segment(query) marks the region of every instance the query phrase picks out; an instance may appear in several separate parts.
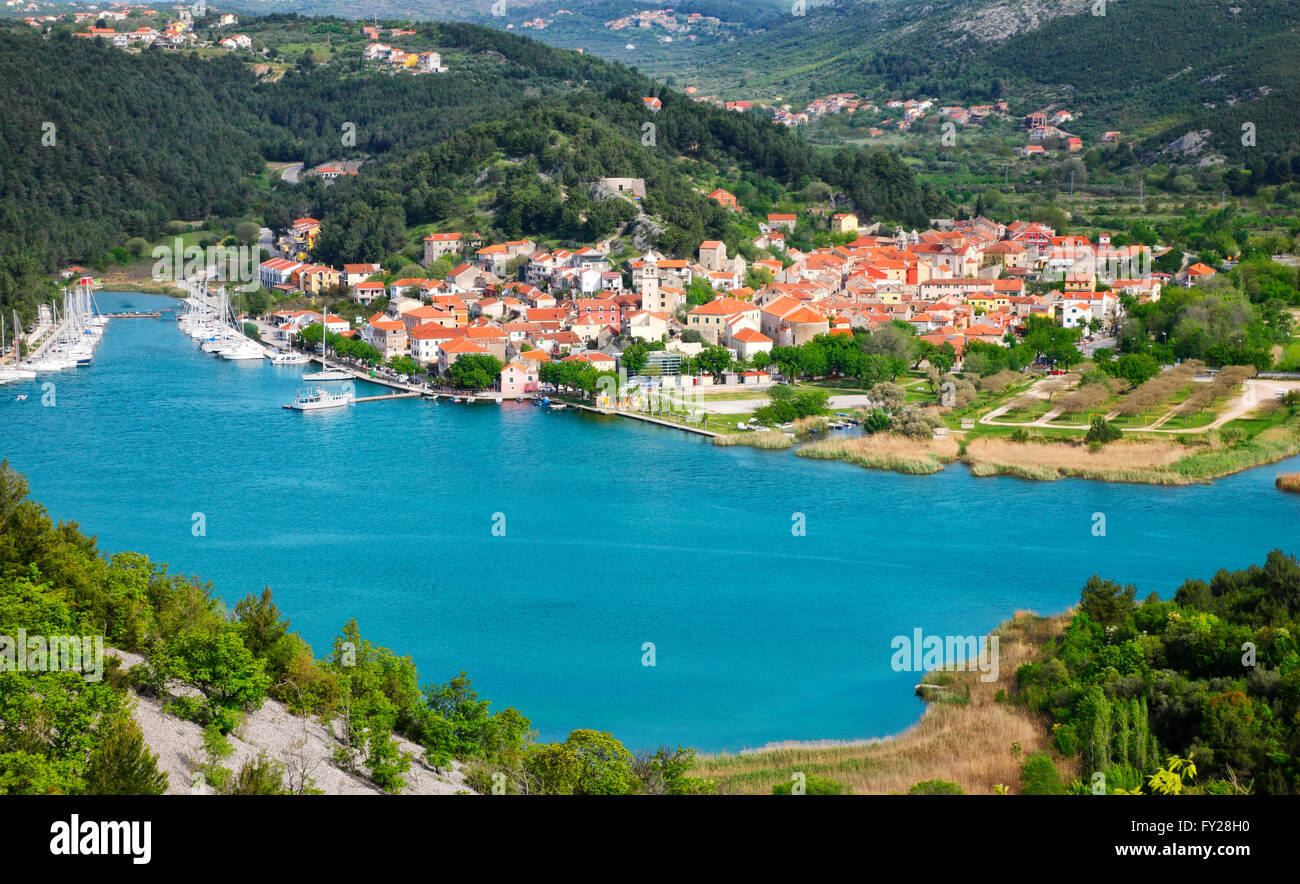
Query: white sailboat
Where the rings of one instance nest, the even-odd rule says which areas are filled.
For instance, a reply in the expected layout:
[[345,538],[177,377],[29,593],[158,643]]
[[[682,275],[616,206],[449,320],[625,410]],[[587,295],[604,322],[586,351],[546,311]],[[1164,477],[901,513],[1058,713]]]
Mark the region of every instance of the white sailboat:
[[343,381],[350,380],[352,376],[348,372],[337,369],[327,369],[320,372],[312,373],[307,373],[302,376],[303,380],[309,382],[332,381]]
[[215,304],[208,296],[205,279],[189,281],[184,313],[177,323],[181,331],[200,343],[200,350],[228,360],[248,361],[266,358],[265,348],[246,335],[233,315],[225,288],[220,287]]
[[348,372],[340,369],[331,369],[325,361],[327,353],[326,345],[328,330],[328,313],[326,309],[322,315],[322,332],[321,353],[322,371],[314,373],[307,373],[303,375],[303,380],[309,382],[336,381],[344,381],[352,379],[352,375]]
[[[14,333],[11,362],[7,364],[0,365],[0,384],[35,378],[36,372],[30,369],[18,366],[17,362],[19,354],[19,343],[21,339],[21,325],[19,324],[16,311],[14,311]],[[3,315],[0,315],[0,353],[4,353],[5,331],[5,321]]]

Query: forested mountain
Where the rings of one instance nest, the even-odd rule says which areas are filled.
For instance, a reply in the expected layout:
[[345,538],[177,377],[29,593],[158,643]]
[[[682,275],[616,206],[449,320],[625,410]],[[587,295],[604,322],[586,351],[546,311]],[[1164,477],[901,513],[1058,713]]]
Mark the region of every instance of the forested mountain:
[[[559,14],[553,4],[512,0],[492,14],[493,0],[457,4],[446,0],[367,0],[345,6],[335,0],[273,0],[247,3],[254,8],[282,8],[363,17],[388,14],[422,18],[469,18],[500,28],[520,28],[526,19],[543,16],[550,25],[530,32],[537,39],[618,59],[676,86],[697,86],[704,94],[796,104],[834,92],[883,93],[893,97],[931,96],[950,103],[981,103],[1004,98],[1020,113],[1046,106],[1069,107],[1076,115],[1075,129],[1088,136],[1115,129],[1137,138],[1145,150],[1161,148],[1188,132],[1208,132],[1210,146],[1233,163],[1246,163],[1257,154],[1284,155],[1300,143],[1300,7],[1290,0],[999,0],[829,0],[825,3],[702,1],[673,11],[716,16],[741,27],[662,44],[666,32],[652,28],[609,31],[604,22],[650,6],[613,0],[568,3],[570,14]],[[1254,123],[1254,139],[1242,139],[1244,123]]]
[[1242,122],[1255,122],[1259,152],[1284,152],[1300,144],[1300,66],[1300,6],[1288,0],[1244,0],[1232,4],[1209,0],[1071,0],[1013,3],[1001,0],[840,0],[834,4],[788,19],[733,45],[698,52],[676,81],[738,97],[779,97],[792,102],[834,92],[863,92],[876,88],[898,98],[926,96],[957,104],[1007,99],[1018,113],[1050,104],[1071,109],[1082,118],[1073,127],[1088,134],[1114,128],[1140,137],[1152,148],[1190,131],[1209,130],[1212,145],[1238,163],[1248,158],[1250,146],[1242,144]]
[[43,290],[42,276],[59,262],[91,256],[121,242],[121,237],[158,232],[169,219],[237,214],[248,198],[248,176],[262,166],[257,151],[259,122],[247,99],[255,78],[244,65],[230,58],[202,61],[196,57],[149,53],[135,56],[60,34],[47,41],[26,33],[0,29],[0,81],[8,85],[0,94],[0,110],[7,124],[0,128],[0,305],[30,304],[35,293]]
[[[344,17],[370,21],[465,21],[526,34],[535,39],[562,48],[576,49],[633,65],[650,73],[670,72],[701,49],[731,44],[790,17],[794,0],[692,0],[688,3],[663,3],[681,24],[691,13],[718,20],[694,24],[689,31],[665,29],[659,26],[611,29],[607,23],[656,8],[656,3],[633,0],[575,0],[563,4],[545,0],[333,0],[237,0],[230,7],[262,15],[273,13]],[[810,6],[830,1],[811,0]]]
[[[824,182],[866,215],[916,225],[943,208],[943,202],[891,154],[853,149],[833,154],[813,151],[794,133],[755,116],[729,113],[670,92],[627,67],[480,26],[452,23],[423,25],[402,43],[410,51],[436,49],[452,70],[435,76],[396,75],[363,63],[358,23],[287,16],[242,23],[247,29],[279,29],[304,42],[345,34],[357,42],[333,47],[325,65],[303,57],[277,77],[274,66],[229,56],[213,59],[155,49],[131,55],[97,41],[0,30],[0,77],[29,87],[0,94],[0,111],[6,117],[0,161],[0,305],[19,304],[27,314],[48,286],[43,276],[67,261],[93,262],[134,235],[156,240],[169,222],[254,217],[279,228],[298,215],[317,212],[329,230],[321,257],[339,261],[379,260],[402,245],[411,227],[481,212],[486,232],[575,239],[610,233],[631,207],[593,207],[586,191],[600,177],[644,177],[650,186],[643,210],[659,220],[646,226],[648,240],[670,251],[689,251],[707,236],[738,243],[736,221],[701,196],[718,183],[734,181],[772,202],[815,181]],[[265,161],[319,161],[364,158],[361,175],[327,188],[314,181],[300,186],[258,179]],[[649,138],[643,97],[654,94],[664,101]],[[47,122],[54,123],[54,145],[42,144]]]

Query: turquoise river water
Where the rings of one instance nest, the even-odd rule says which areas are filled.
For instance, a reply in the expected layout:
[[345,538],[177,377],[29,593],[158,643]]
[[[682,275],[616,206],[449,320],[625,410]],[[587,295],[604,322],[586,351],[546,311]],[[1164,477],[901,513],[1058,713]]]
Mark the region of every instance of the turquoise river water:
[[[211,581],[229,603],[268,584],[295,628],[323,655],[347,618],[356,616],[365,637],[413,657],[426,684],[467,670],[483,698],[523,710],[546,740],[583,726],[612,732],[632,748],[682,744],[713,752],[788,740],[868,738],[896,733],[919,719],[918,673],[893,671],[891,639],[899,635],[983,635],[1018,609],[1061,612],[1094,572],[1167,596],[1184,580],[1261,561],[1272,547],[1295,552],[1299,499],[1273,489],[1276,473],[1298,469],[1295,459],[1207,484],[1180,488],[974,478],[960,465],[923,478],[740,448],[715,448],[699,437],[634,421],[513,405],[454,405],[402,399],[307,415],[281,409],[300,388],[303,367],[226,362],[204,354],[167,319],[112,320],[92,366],[0,387],[0,449],[55,518],[76,521],[107,551],[134,550]],[[157,296],[104,294],[101,310],[144,310],[175,302]],[[42,382],[54,382],[54,407],[42,407]],[[1093,513],[1106,514],[1106,536],[1093,536]],[[205,515],[206,536],[191,532],[195,513]],[[801,513],[807,533],[791,531]],[[651,642],[655,666],[642,665]]]

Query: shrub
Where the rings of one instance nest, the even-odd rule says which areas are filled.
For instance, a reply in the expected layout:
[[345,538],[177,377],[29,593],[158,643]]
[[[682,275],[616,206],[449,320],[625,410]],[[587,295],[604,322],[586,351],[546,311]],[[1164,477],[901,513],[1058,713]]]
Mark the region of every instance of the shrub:
[[[839,795],[848,793],[848,785],[831,779],[811,774],[806,776],[804,783],[805,794],[812,795]],[[775,784],[772,788],[772,795],[793,795],[794,780],[789,781]]]
[[939,779],[931,779],[913,785],[908,791],[908,795],[961,795],[965,794],[962,788],[956,783]]
[[1028,795],[1065,795],[1065,788],[1060,779],[1059,773],[1050,758],[1045,753],[1039,752],[1031,756],[1022,764],[1020,775],[1022,793]]
[[1094,443],[1102,445],[1119,440],[1123,435],[1122,431],[1106,420],[1101,415],[1093,416],[1090,428],[1085,438],[1090,445]]
[[875,409],[866,415],[863,420],[862,425],[865,432],[869,434],[873,434],[887,430],[890,425],[890,418],[882,409]]

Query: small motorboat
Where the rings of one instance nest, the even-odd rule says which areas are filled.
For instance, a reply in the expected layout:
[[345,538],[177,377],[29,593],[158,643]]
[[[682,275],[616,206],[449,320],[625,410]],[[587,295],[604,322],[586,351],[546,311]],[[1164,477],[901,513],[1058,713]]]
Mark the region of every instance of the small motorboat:
[[16,397],[16,401],[24,401],[28,399],[28,394],[21,394]]

